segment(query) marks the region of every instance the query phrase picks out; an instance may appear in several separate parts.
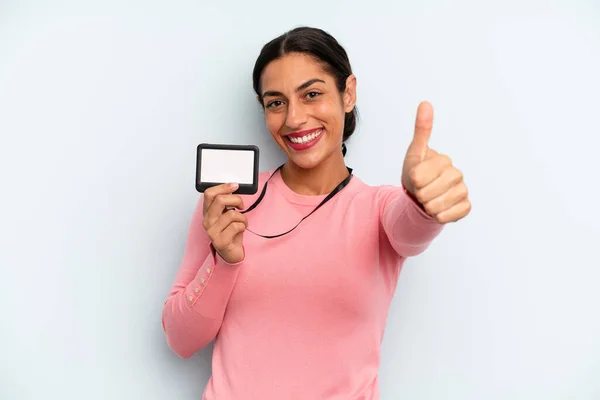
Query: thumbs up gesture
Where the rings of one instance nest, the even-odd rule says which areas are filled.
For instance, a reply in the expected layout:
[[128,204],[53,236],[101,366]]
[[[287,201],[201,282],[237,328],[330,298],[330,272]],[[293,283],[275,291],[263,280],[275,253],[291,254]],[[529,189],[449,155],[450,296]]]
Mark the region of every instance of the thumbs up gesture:
[[471,211],[471,204],[469,200],[467,187],[464,182],[462,173],[452,164],[452,160],[447,156],[439,153],[429,147],[429,140],[431,135],[433,120],[433,109],[430,103],[422,102],[418,108],[413,139],[407,150],[403,166],[402,183],[405,189],[418,201],[425,211],[437,221],[442,224],[458,221],[466,216]]

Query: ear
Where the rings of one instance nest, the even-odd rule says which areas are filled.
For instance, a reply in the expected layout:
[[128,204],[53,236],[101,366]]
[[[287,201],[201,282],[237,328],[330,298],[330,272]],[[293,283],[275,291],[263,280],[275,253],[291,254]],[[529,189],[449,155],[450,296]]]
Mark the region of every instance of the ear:
[[356,104],[356,87],[357,81],[355,75],[351,74],[346,80],[346,88],[343,95],[343,101],[344,111],[347,113],[351,112],[354,108]]

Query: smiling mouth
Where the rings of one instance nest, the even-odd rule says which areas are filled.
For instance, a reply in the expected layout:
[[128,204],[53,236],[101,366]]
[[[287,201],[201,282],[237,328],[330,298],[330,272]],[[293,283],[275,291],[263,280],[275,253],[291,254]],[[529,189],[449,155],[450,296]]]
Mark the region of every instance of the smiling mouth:
[[286,139],[291,142],[295,144],[306,144],[316,139],[322,134],[323,130],[324,129],[318,129],[317,131],[307,134],[303,136],[286,136]]

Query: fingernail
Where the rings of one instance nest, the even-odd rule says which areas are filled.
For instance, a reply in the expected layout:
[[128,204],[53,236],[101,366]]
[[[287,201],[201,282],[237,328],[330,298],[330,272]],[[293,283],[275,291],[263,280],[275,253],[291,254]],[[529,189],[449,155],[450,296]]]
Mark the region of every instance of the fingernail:
[[239,185],[236,183],[231,183],[230,182],[229,187],[233,189],[237,189]]

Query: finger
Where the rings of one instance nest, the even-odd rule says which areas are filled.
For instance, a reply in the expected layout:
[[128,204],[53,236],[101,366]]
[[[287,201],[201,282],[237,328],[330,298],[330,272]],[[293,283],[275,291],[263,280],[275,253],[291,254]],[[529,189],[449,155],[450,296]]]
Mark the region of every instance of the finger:
[[419,186],[415,193],[415,197],[423,204],[432,200],[440,196],[452,188],[459,185],[464,185],[462,172],[454,167],[447,168],[446,166],[438,176],[431,180],[423,186]]
[[239,222],[234,222],[229,224],[226,229],[222,231],[217,239],[217,244],[218,242],[220,248],[225,248],[231,244],[236,236],[241,232],[245,231],[246,227],[245,223]]
[[430,159],[438,156],[441,155],[441,154],[434,150],[428,147],[425,155],[424,160],[428,160]]
[[240,195],[236,195],[226,194],[222,194],[215,197],[207,211],[205,217],[208,221],[211,227],[224,212],[225,212],[227,207],[230,207],[239,209],[243,209],[243,201]]
[[433,199],[422,204],[428,214],[433,215],[437,215],[446,211],[468,198],[468,192],[465,184],[460,184],[452,187]]
[[209,208],[212,204],[215,198],[220,195],[226,194],[230,194],[234,192],[238,189],[239,185],[236,183],[226,183],[228,184],[223,184],[215,186],[209,188],[204,191],[204,200],[203,209],[205,213]]
[[424,160],[426,156],[432,129],[433,121],[433,108],[431,104],[427,102],[420,102],[417,112],[413,139],[409,147],[408,154],[410,156],[418,156],[420,160]]
[[443,174],[443,172],[453,165],[450,158],[444,155],[440,155],[426,160],[420,163],[409,172],[409,178],[417,190],[423,188],[431,183]]
[[219,236],[230,224],[238,222],[242,223],[247,227],[247,217],[243,214],[238,211],[234,210],[229,210],[228,212],[222,213],[210,229],[213,236]]
[[439,223],[444,224],[458,221],[463,218],[471,212],[472,206],[470,201],[467,199],[460,202],[449,209],[436,215],[436,219]]

